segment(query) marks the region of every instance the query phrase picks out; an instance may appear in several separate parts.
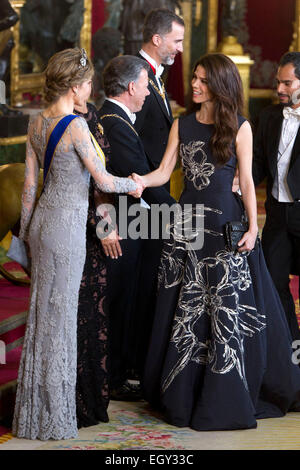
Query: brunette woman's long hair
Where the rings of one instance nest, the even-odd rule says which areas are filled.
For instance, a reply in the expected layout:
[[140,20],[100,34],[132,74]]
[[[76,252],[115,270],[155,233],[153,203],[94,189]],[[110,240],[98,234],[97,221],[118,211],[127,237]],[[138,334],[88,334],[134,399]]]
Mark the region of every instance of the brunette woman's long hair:
[[[244,101],[243,96],[243,89],[242,82],[237,67],[231,59],[223,54],[219,53],[211,53],[203,56],[195,63],[193,73],[199,65],[205,69],[206,75],[207,85],[212,97],[214,104],[214,123],[215,129],[210,142],[211,150],[217,165],[222,166],[229,160],[233,153],[234,144],[238,130],[238,114],[242,114]],[[191,99],[191,104],[188,109],[188,113],[195,111],[201,107],[201,105],[194,104]]]

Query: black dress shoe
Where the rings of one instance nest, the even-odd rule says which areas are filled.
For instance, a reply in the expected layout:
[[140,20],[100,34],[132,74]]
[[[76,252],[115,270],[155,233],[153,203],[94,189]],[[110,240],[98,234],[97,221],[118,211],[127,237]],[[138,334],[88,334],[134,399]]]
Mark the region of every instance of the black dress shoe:
[[137,384],[130,384],[127,380],[126,382],[116,389],[112,389],[110,394],[110,398],[113,400],[122,401],[138,401],[142,399],[142,396],[140,386]]

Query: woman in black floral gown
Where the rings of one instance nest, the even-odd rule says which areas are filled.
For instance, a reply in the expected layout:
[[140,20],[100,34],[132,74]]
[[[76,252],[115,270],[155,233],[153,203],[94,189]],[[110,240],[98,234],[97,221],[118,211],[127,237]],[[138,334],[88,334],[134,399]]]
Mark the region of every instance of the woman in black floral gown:
[[[106,301],[106,272],[105,255],[100,241],[96,234],[96,228],[100,218],[96,212],[98,205],[106,203],[113,204],[113,195],[107,195],[97,190],[92,177],[91,179],[89,193],[89,204],[86,237],[86,259],[79,294],[77,330],[77,374],[76,397],[77,421],[79,428],[95,425],[99,422],[108,422],[107,408],[109,403],[108,375],[107,366],[108,344],[108,317]],[[75,110],[75,112],[85,118],[91,132],[105,154],[106,163],[109,157],[109,144],[98,122],[96,107],[86,102],[87,112],[83,113]]]
[[[221,54],[207,54],[196,63],[192,80],[193,102],[198,105],[197,111],[180,118],[172,126],[167,150],[159,169],[141,178],[145,186],[160,186],[168,180],[176,162],[179,149],[186,183],[179,202],[180,209],[170,226],[170,238],[165,243],[161,259],[157,303],[154,324],[146,364],[143,384],[146,400],[163,411],[168,422],[177,426],[188,426],[196,430],[221,430],[255,428],[258,418],[281,417],[289,410],[300,411],[300,368],[294,363],[290,335],[281,303],[266,266],[260,245],[254,249],[257,232],[256,200],[252,174],[252,135],[250,125],[242,116],[242,85],[236,66],[229,58]],[[232,252],[227,248],[224,236],[224,227],[227,222],[241,220],[243,209],[231,189],[237,162],[239,166],[240,186],[249,222],[249,229],[240,240],[238,252]],[[189,221],[193,222],[194,232],[181,230]]]

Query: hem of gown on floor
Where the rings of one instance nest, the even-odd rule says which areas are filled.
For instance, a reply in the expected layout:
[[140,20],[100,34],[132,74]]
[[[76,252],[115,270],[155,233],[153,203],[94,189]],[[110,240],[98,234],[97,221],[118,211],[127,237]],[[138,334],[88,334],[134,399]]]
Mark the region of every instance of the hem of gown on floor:
[[[244,209],[240,201],[232,192],[232,182],[236,166],[236,155],[232,156],[225,165],[216,167],[209,143],[214,129],[197,121],[193,114],[179,118],[180,153],[182,160],[185,187],[179,201],[182,210],[175,213],[169,228],[169,239],[165,241],[159,266],[157,300],[152,331],[143,378],[143,387],[146,399],[158,409],[167,422],[178,427],[189,427],[198,431],[248,429],[257,427],[256,419],[283,417],[286,412],[300,408],[300,370],[292,361],[292,341],[282,305],[267,268],[260,243],[250,254],[233,253],[228,249],[224,236],[224,228],[228,221],[242,219]],[[194,230],[184,232],[187,222]],[[239,125],[243,123],[244,118],[239,118]],[[198,210],[201,205],[204,213]],[[199,221],[204,220],[202,227]]]
[[13,431],[12,435],[17,438],[21,439],[36,440],[44,441],[53,440],[57,441],[60,440],[67,440],[71,439],[76,438],[78,437],[78,433],[72,433],[63,435],[59,434],[51,436],[44,436],[39,434],[35,434],[31,435],[26,433],[14,433]]
[[84,428],[97,425],[101,423],[107,423],[109,422],[109,418],[107,414],[105,415],[107,416],[102,416],[101,418],[89,419],[84,420],[84,419],[77,420],[77,423],[78,429]]

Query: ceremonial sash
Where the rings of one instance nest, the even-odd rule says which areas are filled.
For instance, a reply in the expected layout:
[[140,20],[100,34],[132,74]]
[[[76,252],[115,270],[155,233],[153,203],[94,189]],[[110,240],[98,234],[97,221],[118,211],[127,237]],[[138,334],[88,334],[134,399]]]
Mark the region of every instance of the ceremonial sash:
[[96,151],[99,157],[104,168],[106,168],[106,165],[105,156],[102,150],[92,133],[90,132],[91,139],[94,145]]
[[72,122],[74,118],[79,116],[72,114],[66,116],[59,121],[54,128],[49,138],[45,154],[44,163],[43,182],[43,186],[42,193],[44,189],[47,177],[49,173],[53,159],[54,154],[57,146],[67,127]]

